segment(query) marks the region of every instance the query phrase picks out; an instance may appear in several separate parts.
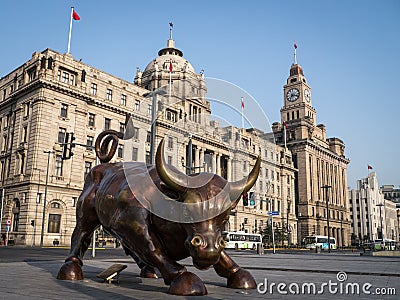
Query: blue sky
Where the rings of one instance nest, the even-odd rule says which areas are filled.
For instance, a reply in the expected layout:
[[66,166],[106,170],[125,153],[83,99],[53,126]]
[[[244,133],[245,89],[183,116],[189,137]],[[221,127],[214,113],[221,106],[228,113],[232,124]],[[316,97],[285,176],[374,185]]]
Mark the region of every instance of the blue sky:
[[283,104],[283,86],[288,76],[290,66],[293,60],[293,40],[298,43],[297,56],[312,89],[313,105],[317,112],[317,123],[326,124],[328,137],[339,137],[346,143],[346,155],[351,161],[348,168],[349,186],[355,187],[356,180],[367,175],[367,164],[371,165],[377,173],[379,184],[400,185],[399,171],[400,167],[399,153],[400,145],[398,118],[400,110],[399,87],[400,53],[400,1],[393,0],[377,1],[197,1],[99,1],[26,1],[3,1],[0,13],[1,20],[0,75],[5,75],[29,59],[32,53],[49,48],[65,54],[67,47],[70,8],[73,4],[82,20],[74,22],[71,50],[72,55],[88,64],[129,81],[133,80],[137,66],[143,69],[156,56],[159,49],[165,47],[169,32],[168,22],[173,21],[176,46],[182,50],[197,72],[204,68],[206,76],[222,79],[231,82],[247,91],[259,103],[271,122],[280,121],[280,109]]

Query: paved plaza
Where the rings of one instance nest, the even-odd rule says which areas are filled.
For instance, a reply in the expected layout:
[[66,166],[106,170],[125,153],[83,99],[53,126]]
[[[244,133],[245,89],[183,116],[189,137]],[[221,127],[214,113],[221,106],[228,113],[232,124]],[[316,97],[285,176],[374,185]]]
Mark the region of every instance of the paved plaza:
[[[56,279],[56,275],[68,250],[58,249],[41,256],[39,251],[47,250],[37,248],[37,252],[32,252],[30,248],[9,247],[0,249],[0,299],[161,299],[304,299],[308,298],[319,299],[398,299],[400,291],[400,257],[371,257],[359,256],[359,253],[292,253],[288,254],[282,253],[258,255],[252,251],[228,252],[238,264],[251,272],[258,283],[263,283],[260,287],[260,293],[256,290],[245,291],[225,288],[225,279],[218,276],[213,269],[201,271],[194,268],[190,259],[181,261],[189,270],[194,272],[205,282],[208,292],[208,296],[194,297],[171,296],[167,294],[168,287],[164,284],[162,279],[147,279],[139,278],[139,267],[119,249],[98,250],[95,258],[90,257],[90,253],[86,254],[83,268],[85,277],[84,281],[61,281]],[[95,276],[114,263],[128,264],[128,268],[121,273],[119,283],[107,284]],[[395,289],[396,295],[377,295],[377,293],[393,293]],[[310,286],[315,284],[315,292]],[[360,287],[358,295],[356,286]]]

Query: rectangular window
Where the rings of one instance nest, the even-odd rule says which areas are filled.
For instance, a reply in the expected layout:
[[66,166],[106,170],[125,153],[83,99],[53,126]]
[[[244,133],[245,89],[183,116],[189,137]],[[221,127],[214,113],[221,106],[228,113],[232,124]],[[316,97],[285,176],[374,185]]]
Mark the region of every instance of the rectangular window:
[[111,119],[107,118],[105,118],[104,126],[104,130],[109,130],[111,126]]
[[120,130],[119,128],[120,133],[124,134],[125,132],[125,123],[120,123]]
[[67,117],[68,109],[68,105],[64,103],[61,104],[60,116],[65,118]]
[[167,160],[169,165],[172,165],[172,156],[168,156]]
[[119,143],[118,150],[118,154],[117,152],[118,158],[123,158],[123,153],[124,145],[120,144]]
[[89,113],[88,120],[88,126],[94,127],[95,125],[95,114],[91,113]]
[[139,111],[140,109],[140,101],[139,100],[135,100],[135,108],[134,106],[135,111]]
[[126,106],[126,97],[127,99],[126,95],[122,94],[121,97],[121,105]]
[[36,77],[36,67],[28,71],[28,80],[29,82],[33,81]]
[[106,95],[106,99],[108,100],[112,100],[112,90],[111,89],[107,89]]
[[92,136],[87,136],[86,149],[87,150],[92,150],[93,146],[94,137]]
[[61,128],[60,126],[58,134],[58,143],[64,143],[66,134],[66,130],[65,128]]
[[138,148],[134,147],[132,151],[132,161],[137,161],[138,159]]
[[69,73],[64,71],[63,70],[62,75],[61,81],[64,83],[68,83],[69,81]]
[[150,164],[150,152],[147,151],[146,154],[146,159],[145,157],[146,163],[146,164]]
[[148,115],[152,115],[152,105],[150,104],[148,104],[148,108],[147,113]]
[[20,174],[24,174],[25,168],[25,154],[21,154],[20,157]]
[[168,147],[169,149],[173,149],[173,139],[174,138],[170,137],[168,139]]
[[22,130],[22,137],[21,142],[27,142],[27,126],[24,126]]
[[84,179],[86,178],[86,177],[89,173],[92,168],[92,162],[85,161],[87,162],[85,162],[85,166]]
[[70,76],[70,83],[69,81],[70,85],[75,85],[75,77],[72,73]]
[[61,215],[59,214],[49,214],[48,227],[48,233],[60,233],[60,227]]
[[133,130],[133,138],[135,139],[139,139],[139,128],[138,127],[134,127]]
[[91,83],[91,94],[95,96],[96,94],[97,96],[97,84],[95,83]]
[[72,202],[71,203],[72,207],[76,207],[77,199],[77,197],[72,197]]
[[151,142],[151,132],[149,131],[148,130],[146,138],[146,142],[149,143]]
[[26,103],[24,105],[24,117],[28,117],[30,114],[30,102]]
[[61,155],[57,155],[56,157],[55,168],[55,175],[58,176],[62,176],[63,172],[63,162],[62,157]]

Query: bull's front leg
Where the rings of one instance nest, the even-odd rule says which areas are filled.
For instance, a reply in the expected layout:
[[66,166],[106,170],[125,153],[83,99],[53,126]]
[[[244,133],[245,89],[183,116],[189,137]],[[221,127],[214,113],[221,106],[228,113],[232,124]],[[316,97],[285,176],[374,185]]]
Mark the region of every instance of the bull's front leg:
[[99,224],[98,218],[94,209],[90,204],[90,200],[94,197],[94,189],[89,189],[84,191],[79,200],[77,206],[76,225],[71,238],[71,248],[69,256],[66,258],[65,262],[58,272],[57,279],[64,280],[83,280],[82,264],[82,259],[90,244],[92,235],[95,229]]
[[[129,228],[135,228],[136,230],[127,229],[129,230],[124,230],[127,234],[122,238],[127,248],[133,250],[145,263],[158,269],[163,277],[165,284],[170,285],[168,292],[169,294],[180,295],[206,295],[207,291],[205,285],[199,277],[192,273],[187,271],[186,268],[170,258],[168,256],[164,251],[162,245],[157,236],[140,223],[134,221]],[[140,230],[137,229],[141,226]]]
[[252,275],[248,271],[243,269],[236,264],[229,256],[225,251],[222,251],[219,262],[213,266],[216,272],[219,276],[227,278],[227,287],[231,288],[242,289],[256,289],[256,283]]

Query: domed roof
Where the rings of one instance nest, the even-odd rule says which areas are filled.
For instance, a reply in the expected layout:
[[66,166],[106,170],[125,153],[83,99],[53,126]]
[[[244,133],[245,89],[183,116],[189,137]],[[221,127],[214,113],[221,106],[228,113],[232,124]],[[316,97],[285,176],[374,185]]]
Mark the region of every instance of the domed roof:
[[174,40],[169,39],[167,43],[167,48],[161,49],[158,53],[159,56],[149,63],[146,67],[144,72],[150,71],[148,72],[154,71],[157,67],[159,71],[160,70],[169,70],[170,66],[170,62],[172,62],[173,71],[189,71],[195,73],[193,66],[183,57],[183,52],[180,50],[174,47]]

